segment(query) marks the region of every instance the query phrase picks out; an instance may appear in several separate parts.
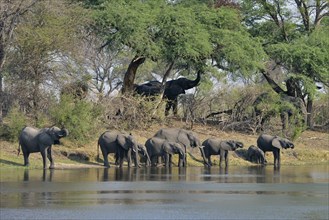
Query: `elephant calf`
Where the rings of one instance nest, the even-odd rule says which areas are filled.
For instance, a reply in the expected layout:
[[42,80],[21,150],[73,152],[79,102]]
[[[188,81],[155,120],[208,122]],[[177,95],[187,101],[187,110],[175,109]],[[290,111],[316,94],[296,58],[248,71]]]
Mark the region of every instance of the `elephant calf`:
[[281,148],[285,149],[290,148],[294,149],[294,144],[290,141],[287,139],[281,137],[268,135],[267,134],[263,134],[259,136],[257,140],[257,145],[264,153],[268,151],[272,151],[273,152],[274,160],[274,165],[275,167],[279,167],[280,165],[280,150]]
[[[210,138],[205,140],[202,144],[203,147],[204,145],[204,152],[205,156],[208,160],[208,164],[212,167],[211,156],[212,155],[220,155],[220,167],[222,164],[222,162],[225,158],[225,166],[228,166],[228,151],[234,151],[239,148],[243,148],[243,143],[241,142],[230,140],[223,141],[219,139],[215,138]],[[205,162],[204,160],[205,164],[207,164],[206,160]]]
[[184,149],[179,143],[168,141],[167,140],[155,137],[151,137],[153,138],[148,139],[145,143],[146,148],[151,160],[152,166],[155,166],[156,160],[157,162],[158,157],[164,157],[165,159],[165,165],[166,167],[171,166],[172,159],[172,155],[175,154],[179,154],[179,159],[178,166],[182,168],[183,162],[185,159],[185,151]]
[[29,157],[30,153],[39,152],[41,153],[43,160],[43,168],[46,169],[46,158],[48,158],[50,162],[50,169],[54,168],[54,163],[53,161],[51,148],[53,144],[60,144],[59,139],[68,135],[68,129],[61,129],[54,126],[49,128],[38,129],[31,127],[27,127],[23,128],[20,134],[19,138],[18,155],[19,155],[21,147],[24,157],[24,166],[29,166]]
[[265,153],[259,148],[253,145],[252,145],[248,148],[247,153],[248,160],[251,162],[254,162],[258,164],[265,164],[266,162],[265,157]]

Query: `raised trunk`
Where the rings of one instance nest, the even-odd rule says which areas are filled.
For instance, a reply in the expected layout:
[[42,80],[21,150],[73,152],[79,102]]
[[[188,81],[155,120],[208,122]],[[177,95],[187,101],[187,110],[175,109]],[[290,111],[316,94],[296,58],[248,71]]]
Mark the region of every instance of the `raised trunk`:
[[182,84],[184,85],[181,85],[184,90],[186,90],[196,87],[199,83],[201,79],[201,73],[199,70],[197,73],[197,78],[194,80],[188,80],[187,83]]
[[122,90],[122,94],[130,94],[133,92],[134,88],[134,82],[136,73],[139,66],[143,63],[144,63],[145,59],[144,57],[140,57],[136,56],[131,62],[129,65],[124,77],[123,87]]

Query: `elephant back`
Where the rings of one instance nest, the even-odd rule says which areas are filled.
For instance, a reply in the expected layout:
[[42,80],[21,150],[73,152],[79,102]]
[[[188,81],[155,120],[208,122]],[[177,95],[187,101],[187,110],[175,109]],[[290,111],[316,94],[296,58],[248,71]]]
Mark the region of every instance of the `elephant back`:
[[257,144],[258,148],[259,148],[264,152],[268,151],[272,151],[271,148],[272,148],[272,144],[271,143],[274,138],[274,136],[269,135],[265,134],[261,134],[258,138],[257,140]]
[[103,133],[99,138],[98,142],[100,145],[104,145],[109,144],[116,141],[117,137],[119,133],[120,132],[114,131],[107,131]]
[[31,127],[25,126],[22,130],[19,137],[19,141],[21,145],[32,144],[30,145],[35,145],[37,141],[37,137],[40,132],[40,129],[38,129]]
[[162,150],[164,142],[166,142],[166,140],[159,138],[155,137],[151,137],[153,138],[149,138],[145,143],[145,146],[150,157],[151,156],[156,154],[160,154]]

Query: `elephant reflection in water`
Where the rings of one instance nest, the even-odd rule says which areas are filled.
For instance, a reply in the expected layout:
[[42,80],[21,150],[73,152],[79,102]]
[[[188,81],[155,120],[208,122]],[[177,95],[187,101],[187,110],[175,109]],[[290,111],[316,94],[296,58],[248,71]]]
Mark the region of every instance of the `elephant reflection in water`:
[[251,175],[251,178],[254,178],[254,180],[248,180],[249,182],[264,183],[280,183],[281,181],[281,176],[279,167],[275,167],[272,169],[271,167],[261,166],[252,166],[248,167],[248,170]]
[[141,169],[131,169],[128,167],[115,167],[114,169],[104,168],[102,177],[98,180],[103,181],[139,181],[140,179],[140,177]]
[[204,168],[203,175],[204,173],[203,180],[206,181],[217,181],[225,183],[229,182],[228,181],[228,166],[222,167],[216,168],[218,167],[209,167],[205,166]]
[[[48,174],[47,170],[44,169],[42,175],[42,181],[46,182],[49,181],[47,182],[52,182],[54,171],[53,169],[49,170],[49,176],[47,180],[47,172]],[[23,181],[30,181],[30,171],[29,169],[25,169],[24,172]]]
[[[46,205],[54,200],[54,198],[57,194],[53,192],[48,190],[48,188],[45,189],[40,192],[30,191],[27,189],[23,190],[20,194],[21,197],[19,201],[21,202],[23,208],[24,207],[28,207],[32,205],[30,204],[38,204],[42,203],[42,205]],[[40,175],[39,171],[37,170],[33,170],[25,169],[24,172],[23,177],[23,181],[26,182],[33,181],[33,184],[40,182],[38,181],[47,182],[52,182],[54,173],[55,172],[53,169],[49,170],[45,169],[42,171],[42,175],[39,181],[37,180],[32,179],[31,172],[36,173]],[[49,171],[49,176],[48,174]]]

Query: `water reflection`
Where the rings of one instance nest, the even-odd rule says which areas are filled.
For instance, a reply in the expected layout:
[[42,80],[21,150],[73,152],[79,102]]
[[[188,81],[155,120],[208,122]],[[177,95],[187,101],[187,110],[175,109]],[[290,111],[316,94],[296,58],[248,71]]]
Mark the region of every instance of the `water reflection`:
[[104,182],[105,181],[177,181],[186,180],[186,167],[175,168],[169,167],[148,167],[136,169],[137,168],[119,167],[111,168],[97,169],[97,180]]
[[[33,170],[25,169],[10,170],[2,169],[0,173],[1,192],[0,211],[0,219],[13,218],[20,216],[28,219],[39,218],[72,219],[91,218],[107,219],[110,212],[112,218],[127,218],[134,219],[138,216],[147,219],[157,216],[162,219],[176,218],[192,219],[209,218],[213,219],[218,218],[217,213],[221,212],[221,218],[262,219],[266,216],[276,216],[276,218],[291,218],[298,219],[317,213],[320,218],[327,218],[328,196],[328,167],[283,167],[279,170],[270,166],[230,167],[226,168],[212,167],[146,167],[138,169],[133,167],[59,170]],[[231,207],[240,207],[238,213]],[[123,217],[115,213],[124,213]],[[40,211],[44,213],[40,217]],[[260,213],[257,217],[254,213]],[[261,214],[259,211],[261,205]]]
[[[45,182],[50,182],[52,181],[54,172],[55,172],[54,169],[46,170],[48,169],[43,169],[42,173],[42,177],[41,180]],[[26,169],[25,168],[24,173],[23,181],[29,181],[30,179],[30,174],[28,173],[32,172],[28,169]],[[50,173],[49,174],[49,175],[46,174]]]

